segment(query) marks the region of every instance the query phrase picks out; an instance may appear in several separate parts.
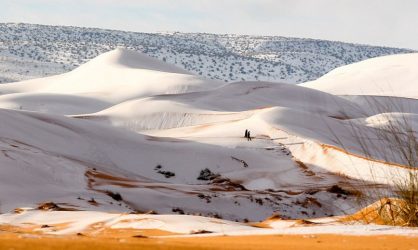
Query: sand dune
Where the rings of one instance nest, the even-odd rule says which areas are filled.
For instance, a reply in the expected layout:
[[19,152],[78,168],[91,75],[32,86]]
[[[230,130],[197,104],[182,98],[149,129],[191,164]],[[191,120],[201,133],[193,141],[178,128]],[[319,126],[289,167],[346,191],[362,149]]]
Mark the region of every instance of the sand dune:
[[[377,187],[386,189],[415,170],[393,147],[390,140],[376,140],[377,133],[384,132],[385,124],[407,120],[413,130],[417,127],[418,104],[414,98],[416,73],[412,67],[416,54],[378,58],[340,68],[318,80],[301,86],[266,82],[239,82],[228,84],[201,78],[170,65],[131,51],[119,49],[104,54],[68,73],[56,76],[9,84],[0,85],[0,188],[0,211],[10,213],[0,214],[0,225],[23,227],[29,222],[35,225],[54,224],[50,229],[38,229],[45,233],[75,233],[86,228],[111,228],[157,230],[178,234],[189,234],[193,231],[210,231],[217,234],[240,235],[298,233],[342,233],[365,234],[370,233],[407,234],[416,232],[390,227],[374,226],[366,227],[341,224],[333,217],[355,212],[362,207],[357,201],[362,188]],[[373,87],[373,82],[380,79],[393,80],[398,75],[403,89],[388,96],[375,96],[381,94],[389,95],[389,88]],[[268,224],[269,229],[262,229],[246,223],[263,221],[274,214],[285,220]],[[76,211],[41,211],[37,209],[18,209],[21,213],[9,212],[17,208],[36,208],[45,203],[53,210],[80,210]],[[369,152],[364,152],[364,147],[354,136],[359,134],[368,139]],[[293,219],[311,220],[314,226],[298,225]],[[246,129],[251,131],[252,141],[243,136]],[[380,110],[372,107],[375,100],[382,107],[388,106]]]
[[338,95],[365,95],[390,96],[412,98],[418,98],[416,80],[418,76],[416,65],[418,62],[418,53],[406,54],[378,57],[338,68],[326,74],[317,80],[301,84],[303,86],[327,92]]

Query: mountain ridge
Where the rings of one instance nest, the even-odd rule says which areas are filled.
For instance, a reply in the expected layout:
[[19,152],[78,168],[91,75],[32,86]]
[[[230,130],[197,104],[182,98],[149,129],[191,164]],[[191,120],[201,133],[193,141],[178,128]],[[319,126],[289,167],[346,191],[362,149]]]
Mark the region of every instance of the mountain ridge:
[[52,26],[44,25],[0,23],[0,38],[3,42],[0,46],[0,82],[9,82],[41,77],[67,72],[95,57],[105,52],[121,47],[141,52],[158,59],[175,65],[192,73],[212,79],[228,82],[257,80],[290,83],[298,83],[314,80],[337,67],[370,58],[384,55],[415,52],[413,50],[392,48],[321,40],[272,36],[228,35],[222,34],[166,32],[156,33],[144,33],[92,28],[83,28],[71,26]]

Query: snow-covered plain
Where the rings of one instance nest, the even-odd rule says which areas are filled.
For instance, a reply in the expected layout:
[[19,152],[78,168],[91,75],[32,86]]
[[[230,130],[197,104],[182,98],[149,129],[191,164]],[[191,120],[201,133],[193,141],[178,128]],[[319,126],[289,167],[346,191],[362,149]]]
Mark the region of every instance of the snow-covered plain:
[[[122,49],[117,49],[101,55],[70,72],[55,76],[0,85],[0,212],[8,212],[21,207],[36,207],[45,202],[53,202],[63,209],[86,210],[95,212],[48,212],[32,210],[18,214],[7,213],[0,216],[0,222],[15,225],[28,222],[41,224],[48,220],[57,224],[72,221],[79,224],[106,221],[117,228],[120,218],[130,217],[121,213],[132,212],[143,213],[152,211],[161,214],[184,214],[190,216],[166,215],[136,215],[131,217],[160,221],[149,224],[151,229],[163,224],[166,230],[181,233],[190,230],[205,230],[221,233],[213,219],[193,216],[198,215],[221,218],[231,221],[261,221],[274,214],[286,219],[317,218],[351,213],[360,208],[355,193],[370,188],[388,188],[414,169],[401,156],[391,152],[390,141],[375,142],[370,153],[366,155],[352,133],[359,133],[373,137],[385,121],[408,117],[414,129],[417,125],[418,106],[413,96],[384,97],[366,96],[339,96],[321,91],[321,87],[264,82],[242,82],[226,83],[214,80],[209,80],[140,53]],[[364,87],[369,78],[371,83],[383,71],[387,78],[399,75],[398,67],[378,67],[392,58],[410,72],[401,81],[408,86],[409,93],[417,92],[412,70],[416,54],[373,59],[376,70],[363,77]],[[263,231],[244,224],[223,221],[227,227],[222,229],[235,234],[247,230],[251,233]],[[370,107],[372,99],[389,105],[384,113]],[[251,130],[252,141],[243,138],[245,129]],[[354,72],[359,63],[343,68]],[[191,229],[185,224],[180,226],[179,220],[192,223]],[[370,87],[367,95],[380,95]],[[276,230],[265,232],[280,233],[285,229]]]

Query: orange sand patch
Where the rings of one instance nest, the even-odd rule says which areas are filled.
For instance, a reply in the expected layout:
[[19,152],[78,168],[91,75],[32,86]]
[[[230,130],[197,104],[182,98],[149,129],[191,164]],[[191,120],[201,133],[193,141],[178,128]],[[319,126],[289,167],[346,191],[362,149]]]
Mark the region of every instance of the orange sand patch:
[[5,232],[19,234],[30,234],[39,235],[43,234],[47,232],[54,232],[66,229],[70,226],[70,223],[63,223],[59,224],[47,225],[27,224],[19,226],[16,226],[4,224],[0,225],[0,233]]
[[370,205],[351,215],[345,216],[338,221],[347,223],[354,222],[360,222],[368,224],[370,223],[382,225],[407,226],[407,219],[400,209],[407,205],[403,200],[392,198],[384,198]]
[[328,249],[340,250],[379,249],[393,250],[398,249],[415,249],[418,242],[418,238],[397,236],[355,236],[333,235],[284,235],[262,236],[211,237],[179,238],[146,238],[130,237],[112,238],[81,236],[69,236],[63,237],[39,236],[33,237],[26,235],[22,235],[7,233],[4,234],[0,233],[0,249],[31,249],[35,250],[42,249],[80,249],[78,250],[97,249],[170,249],[174,250],[181,249],[230,249],[234,250],[257,249],[291,249],[298,250],[307,249],[311,250]]
[[306,164],[301,161],[297,159],[294,159],[294,161],[298,167],[300,167],[304,173],[308,176],[315,176],[316,174],[307,167]]
[[[102,221],[91,225],[87,228],[79,232],[75,233],[79,236],[84,236],[100,238],[107,238],[111,239],[118,238],[128,238],[133,237],[142,238],[160,236],[166,236],[181,235],[183,234],[156,229],[145,229],[119,228],[115,229],[107,227],[105,225]],[[8,225],[6,224],[0,225],[0,237],[2,234],[30,235],[42,237],[53,237],[51,233],[63,230],[69,228],[71,223],[63,223],[59,224],[41,225],[30,224],[19,226]],[[63,237],[69,237],[72,235],[62,236]]]
[[[144,229],[122,228],[115,228],[106,227],[105,223],[100,222],[91,225],[86,229],[81,232],[83,235],[96,237],[98,236],[106,238],[115,238],[138,237],[162,236],[182,235],[179,233],[175,233],[167,231],[156,229]],[[121,220],[120,223],[124,223],[138,222],[142,220],[148,220],[146,219],[137,219],[133,220]]]
[[36,229],[40,227],[38,225],[30,224],[29,224],[22,226],[16,226],[4,224],[1,224],[0,227],[0,233],[4,232],[17,233],[15,234],[26,233],[36,233],[35,230]]
[[106,173],[95,171],[89,170],[85,172],[85,176],[87,177],[88,181],[88,187],[91,188],[102,185],[112,185],[129,188],[138,187],[137,182],[137,181],[126,178],[121,177],[117,177]]
[[251,226],[262,228],[272,228],[271,225],[271,223],[279,221],[292,222],[293,222],[293,225],[289,226],[292,227],[308,226],[317,225],[321,223],[318,223],[303,219],[287,220],[282,219],[279,215],[275,215],[273,216],[272,216],[263,221],[255,223],[250,223]]
[[81,234],[85,236],[91,237],[110,238],[108,239],[115,238],[131,238],[129,237],[143,238],[159,236],[166,236],[181,235],[181,234],[169,232],[167,231],[155,229],[120,229],[104,228],[104,227],[99,229],[93,230],[95,229],[89,229],[82,232]]

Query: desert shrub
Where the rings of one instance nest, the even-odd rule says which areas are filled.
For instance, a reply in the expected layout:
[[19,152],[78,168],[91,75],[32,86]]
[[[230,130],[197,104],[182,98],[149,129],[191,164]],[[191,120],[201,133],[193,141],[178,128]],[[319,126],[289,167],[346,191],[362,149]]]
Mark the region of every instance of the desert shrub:
[[205,230],[201,229],[201,230],[192,231],[191,234],[205,234],[214,233],[211,231]]
[[183,215],[185,214],[184,210],[180,208],[172,208],[172,212],[177,213]]
[[165,176],[165,178],[170,178],[175,176],[175,173],[170,171],[159,170],[157,173],[161,174]]
[[158,173],[165,176],[165,178],[170,178],[175,176],[175,173],[170,171],[162,170],[162,166],[161,165],[157,165],[154,169]]
[[207,181],[212,180],[220,176],[221,175],[213,173],[210,169],[206,168],[202,170],[201,169],[199,176],[197,178],[198,180],[202,180]]
[[119,194],[121,193],[115,193],[111,191],[107,190],[108,191],[105,191],[107,195],[111,197],[113,199],[117,201],[122,201],[123,199],[121,195]]
[[411,226],[418,226],[418,176],[417,171],[409,173],[408,177],[396,183],[396,192],[397,196],[401,201],[396,203],[383,204],[381,208],[389,207],[389,210],[391,217],[389,217],[389,221],[396,225]]
[[328,192],[342,195],[350,195],[354,192],[344,189],[338,185],[334,185],[327,189]]
[[39,204],[37,208],[37,209],[47,211],[60,211],[61,209],[56,203],[50,202],[44,202],[46,203]]

